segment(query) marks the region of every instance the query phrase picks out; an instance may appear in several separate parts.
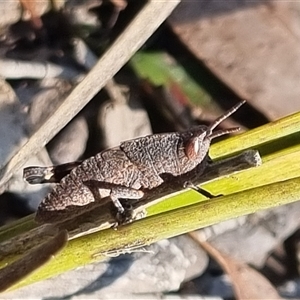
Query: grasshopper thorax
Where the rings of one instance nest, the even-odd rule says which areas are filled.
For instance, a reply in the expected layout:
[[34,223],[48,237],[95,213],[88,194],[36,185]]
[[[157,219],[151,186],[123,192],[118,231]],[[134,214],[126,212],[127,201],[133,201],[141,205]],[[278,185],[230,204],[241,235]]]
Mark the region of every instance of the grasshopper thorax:
[[241,128],[237,127],[226,129],[224,129],[213,131],[219,124],[239,109],[239,107],[245,103],[245,100],[240,102],[218,118],[209,126],[199,126],[195,128],[190,131],[191,135],[187,140],[184,146],[185,155],[191,160],[196,161],[199,163],[203,160],[206,155],[208,151],[210,146],[211,140],[217,137],[239,131]]

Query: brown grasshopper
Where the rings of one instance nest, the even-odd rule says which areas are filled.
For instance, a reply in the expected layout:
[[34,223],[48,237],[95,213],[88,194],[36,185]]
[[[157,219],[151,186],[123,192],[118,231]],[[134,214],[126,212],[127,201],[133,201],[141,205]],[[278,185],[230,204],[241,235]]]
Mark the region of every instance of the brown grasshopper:
[[[118,147],[105,150],[81,162],[75,162],[52,167],[28,167],[24,169],[24,179],[30,183],[59,182],[54,188],[44,199],[39,206],[38,212],[63,210],[71,206],[83,206],[102,198],[109,196],[121,217],[126,213],[119,199],[141,199],[144,194],[143,190],[156,188],[163,183],[163,174],[168,174],[175,177],[186,173],[192,170],[201,163],[200,173],[202,174],[210,160],[208,154],[211,140],[219,136],[239,131],[238,127],[221,130],[213,131],[220,123],[234,113],[246,101],[242,101],[218,118],[209,126],[201,125],[183,132],[164,133],[151,135],[122,142]],[[205,196],[211,196],[206,191]]]

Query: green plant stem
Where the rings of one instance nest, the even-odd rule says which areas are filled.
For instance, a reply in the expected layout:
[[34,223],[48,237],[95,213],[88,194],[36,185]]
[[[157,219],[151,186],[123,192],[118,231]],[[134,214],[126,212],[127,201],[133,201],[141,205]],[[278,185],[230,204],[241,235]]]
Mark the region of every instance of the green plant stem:
[[232,218],[256,212],[256,211],[294,202],[298,200],[300,196],[300,178],[296,178],[289,180],[280,182],[221,197],[163,213],[146,218],[127,226],[122,227],[117,230],[110,229],[84,236],[78,239],[71,240],[63,251],[53,258],[51,262],[38,270],[15,286],[14,288],[24,286],[56,275],[71,269],[96,261],[100,261],[106,258],[105,253],[109,251],[124,252],[124,249],[128,249],[139,246],[145,246],[165,238],[169,238]]

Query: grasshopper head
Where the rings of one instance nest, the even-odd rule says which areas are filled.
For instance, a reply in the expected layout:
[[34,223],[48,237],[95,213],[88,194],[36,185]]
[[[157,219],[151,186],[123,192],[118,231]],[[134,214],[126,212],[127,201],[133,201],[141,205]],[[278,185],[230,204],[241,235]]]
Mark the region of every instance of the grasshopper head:
[[186,142],[184,150],[186,155],[190,160],[197,161],[198,164],[203,160],[207,153],[212,139],[223,135],[228,134],[239,131],[241,129],[238,127],[218,130],[214,132],[213,131],[220,123],[226,119],[240,108],[246,101],[245,100],[240,102],[218,118],[208,127],[202,126],[196,127],[193,131],[193,136]]

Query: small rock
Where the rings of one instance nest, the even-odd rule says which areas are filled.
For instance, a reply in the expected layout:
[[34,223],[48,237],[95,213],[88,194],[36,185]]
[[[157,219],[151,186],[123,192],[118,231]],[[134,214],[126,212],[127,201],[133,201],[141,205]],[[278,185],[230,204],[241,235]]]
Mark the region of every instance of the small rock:
[[261,268],[264,264],[269,254],[277,245],[281,243],[297,229],[299,225],[300,213],[300,202],[296,202],[291,204],[259,212],[245,217],[241,217],[236,219],[223,222],[204,229],[206,236],[210,236],[209,239],[213,246],[234,258],[253,265],[258,268]]
[[78,160],[83,154],[86,148],[86,144],[89,136],[88,127],[87,123],[84,117],[80,116],[74,119],[53,139],[48,145],[49,154],[54,165],[55,164],[61,164]]
[[151,126],[147,113],[143,107],[135,100],[131,100],[127,103],[123,103],[109,102],[104,104],[99,111],[98,122],[103,131],[103,143],[106,148],[110,148],[119,145],[121,141],[123,141],[151,134],[152,133]]

